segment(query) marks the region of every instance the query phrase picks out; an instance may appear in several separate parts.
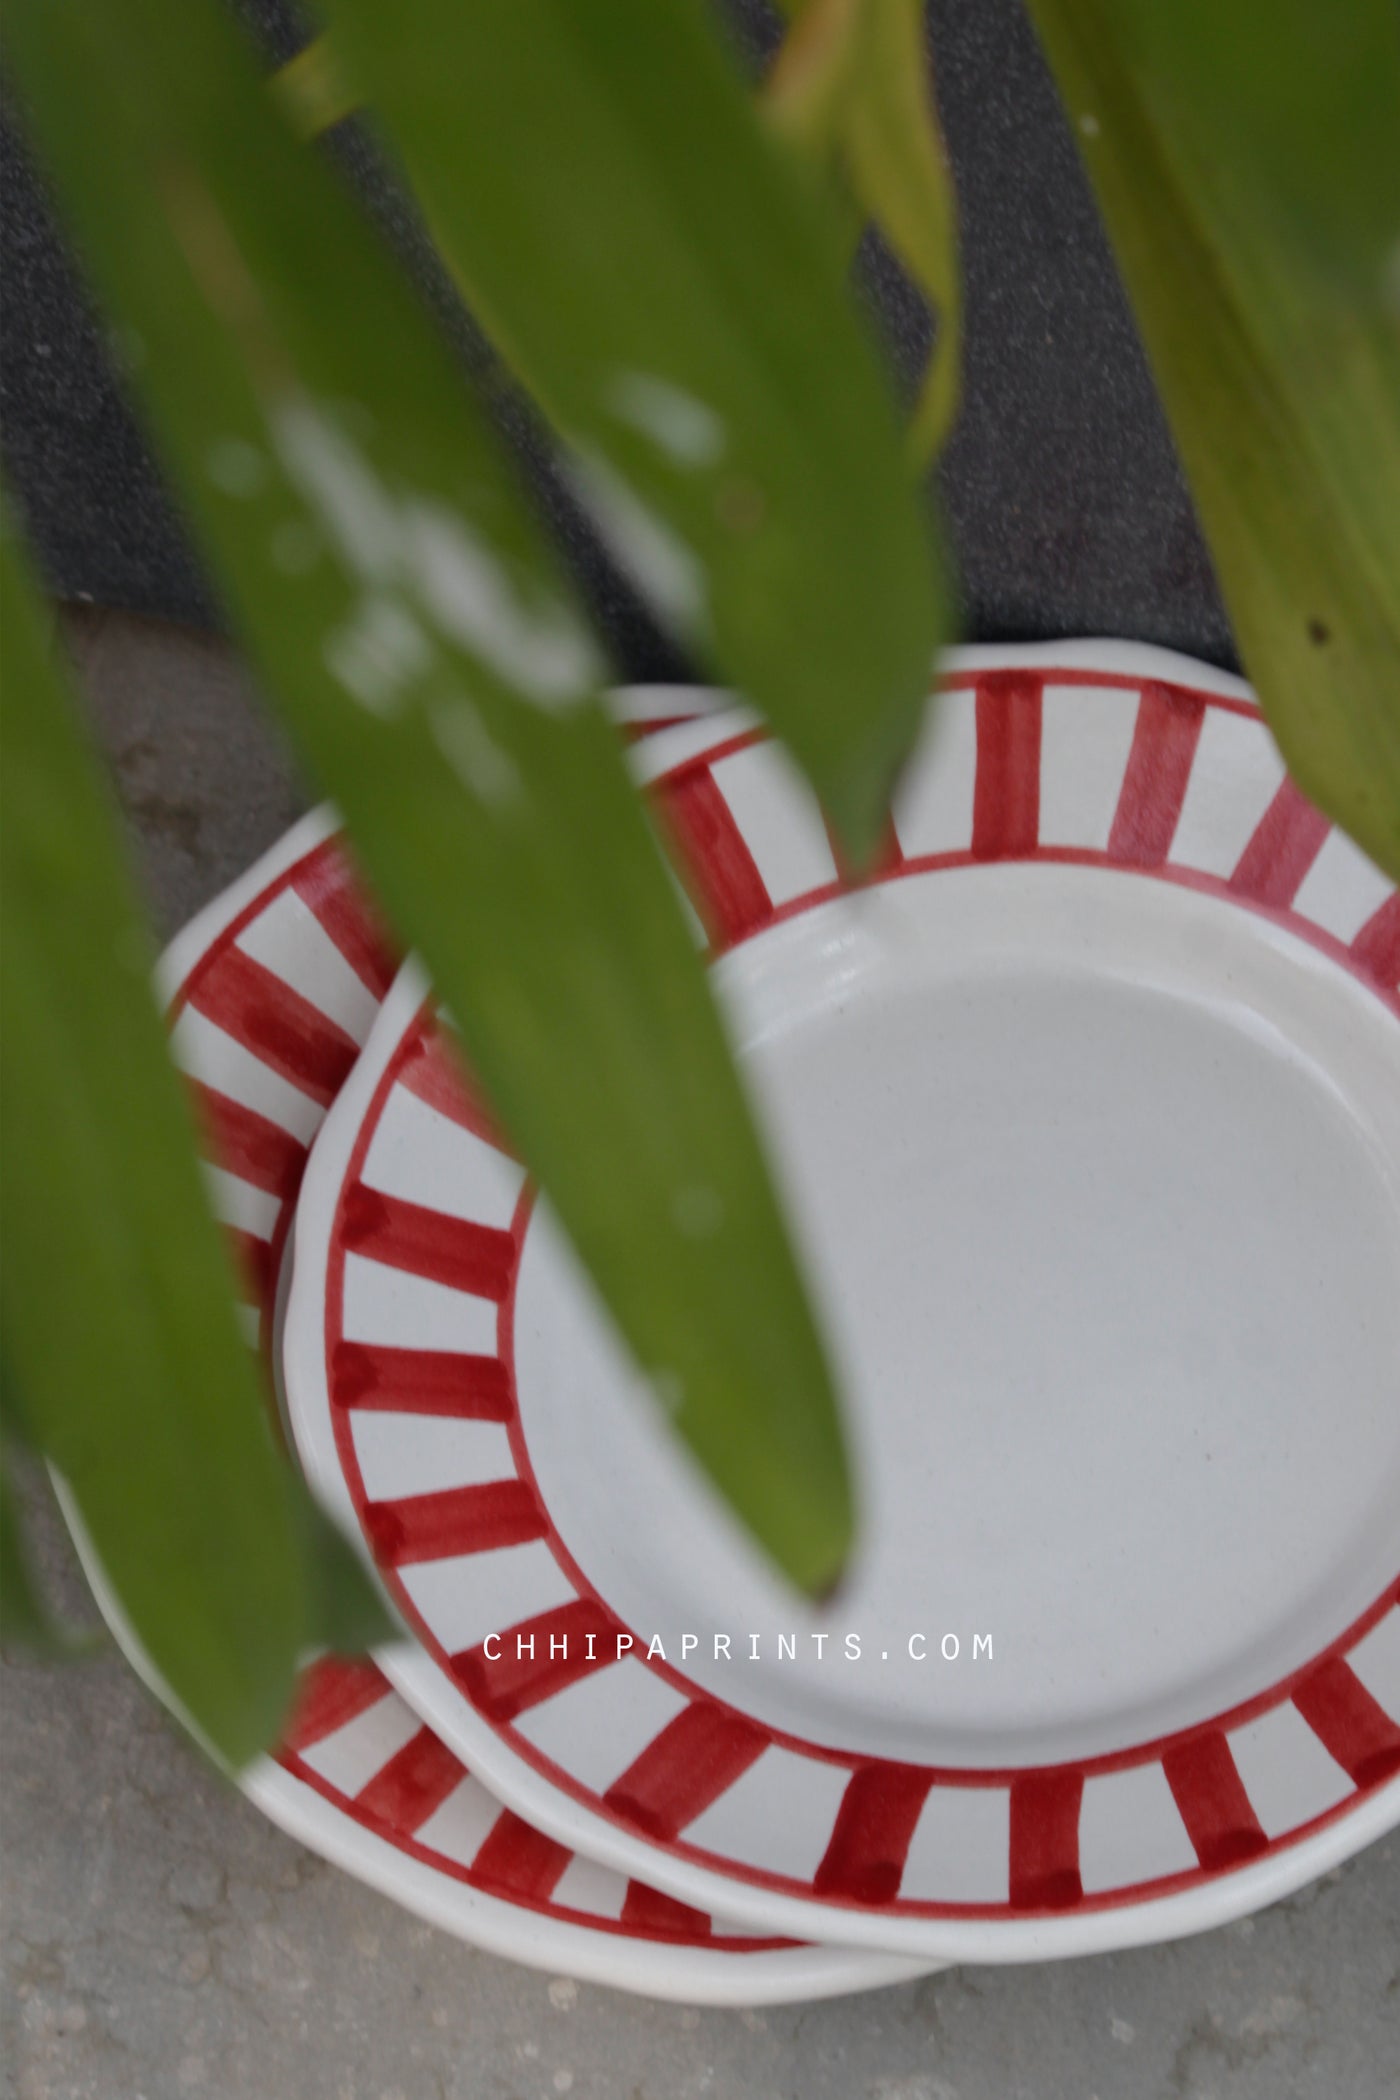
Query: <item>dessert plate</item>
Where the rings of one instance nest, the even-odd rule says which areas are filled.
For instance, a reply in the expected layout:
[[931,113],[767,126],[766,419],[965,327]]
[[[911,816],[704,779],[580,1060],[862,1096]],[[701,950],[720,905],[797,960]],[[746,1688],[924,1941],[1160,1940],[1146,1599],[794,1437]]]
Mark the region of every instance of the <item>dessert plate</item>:
[[[291,1836],[440,1927],[492,1952],[558,1973],[688,2003],[753,2005],[813,1999],[910,1979],[930,1966],[845,1948],[805,1945],[729,1923],[578,1855],[505,1810],[419,1720],[371,1661],[322,1657],[305,1670],[293,1718],[280,1748],[235,1777],[243,1792]],[[175,938],[159,967],[174,1049],[200,1107],[209,1191],[239,1254],[247,1333],[270,1361],[278,1284],[309,1144],[352,1066],[395,968],[341,845],[333,815],[314,812]],[[67,1496],[64,1507],[98,1605],[128,1659],[167,1706],[175,1707],[126,1620]],[[694,714],[704,698],[687,691],[634,689],[616,699],[623,721],[639,730]]]
[[[1400,906],[1392,886],[1291,786],[1246,687],[1159,651],[1073,644],[955,656],[933,735],[902,784],[882,865],[858,890],[843,881],[819,814],[774,745],[741,716],[670,728],[634,753],[689,866],[700,923],[846,1393],[865,1527],[842,1597],[818,1612],[785,1593],[673,1445],[544,1208],[457,1076],[416,971],[399,982],[319,1139],[301,1202],[285,1357],[293,1429],[313,1486],[360,1534],[417,1639],[383,1658],[394,1683],[504,1800],[562,1842],[755,1924],[933,1957],[1013,1960],[1125,1945],[1203,1928],[1283,1895],[1400,1820]],[[724,1229],[703,1189],[684,1191],[696,1232]]]

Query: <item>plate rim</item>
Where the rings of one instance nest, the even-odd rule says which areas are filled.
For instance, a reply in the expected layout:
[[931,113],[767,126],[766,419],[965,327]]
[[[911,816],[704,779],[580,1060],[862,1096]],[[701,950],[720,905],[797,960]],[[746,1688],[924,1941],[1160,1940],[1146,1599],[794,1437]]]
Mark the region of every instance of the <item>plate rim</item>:
[[[286,1834],[419,1917],[471,1945],[539,1970],[683,2004],[758,2006],[811,2001],[916,1979],[931,1972],[930,1963],[829,1943],[744,1944],[758,1937],[748,1932],[717,1936],[714,1943],[647,1932],[546,1899],[530,1904],[482,1888],[450,1860],[439,1866],[357,1817],[353,1800],[311,1770],[293,1771],[278,1750],[237,1773],[228,1771],[159,1674],[116,1597],[64,1479],[51,1469],[56,1493],[95,1602],[120,1652],[146,1686],[237,1788]],[[157,961],[154,983],[168,1025],[179,1011],[191,981],[231,933],[286,893],[291,877],[329,845],[345,860],[341,822],[332,805],[322,803],[309,811],[175,933]],[[714,704],[713,696],[692,687],[656,685],[624,687],[607,696],[612,717],[639,733],[686,718]],[[272,1240],[274,1277],[300,1190],[287,1198]],[[262,1339],[269,1339],[275,1283],[259,1311]],[[209,1139],[205,1154],[218,1166],[217,1146]]]
[[[1121,1946],[1206,1928],[1287,1893],[1400,1820],[1400,1774],[1367,1792],[1353,1792],[1294,1832],[1267,1841],[1267,1850],[1243,1863],[1199,1869],[1188,1885],[1154,1897],[1107,1891],[1062,1914],[975,1916],[894,1914],[866,1902],[798,1897],[765,1885],[761,1869],[747,1880],[617,1829],[533,1768],[550,1797],[548,1807],[520,1774],[521,1749],[502,1745],[492,1725],[445,1685],[439,1665],[423,1652],[401,1646],[384,1654],[385,1668],[439,1732],[473,1740],[472,1755],[495,1791],[564,1840],[647,1876],[686,1900],[700,1900],[768,1922],[781,1915],[785,1928],[808,1932],[839,1915],[842,1931],[869,1944],[958,1958],[1011,1960]],[[1258,719],[1257,705],[1244,681],[1155,648],[1117,642],[976,647],[952,653],[942,665],[945,677],[1021,667],[1088,673],[1140,683],[1168,678]],[[328,1252],[330,1217],[353,1143],[344,1142],[351,1115],[371,1098],[383,1065],[372,1042],[318,1148],[299,1221],[299,1271],[302,1230]],[[640,758],[643,777],[655,776],[722,742],[734,726],[723,719],[660,734]],[[329,1419],[329,1396],[324,1391],[324,1352],[312,1333],[313,1314],[307,1310],[288,1335],[289,1375],[316,1383],[318,1419]],[[360,1529],[337,1464],[303,1446],[308,1472]],[[382,1029],[388,1033],[390,1014],[415,1012],[427,990],[420,975],[404,976],[384,1004]],[[1389,1589],[1324,1652],[1345,1646],[1394,1602]],[[321,1299],[324,1275],[300,1301],[306,1309]]]

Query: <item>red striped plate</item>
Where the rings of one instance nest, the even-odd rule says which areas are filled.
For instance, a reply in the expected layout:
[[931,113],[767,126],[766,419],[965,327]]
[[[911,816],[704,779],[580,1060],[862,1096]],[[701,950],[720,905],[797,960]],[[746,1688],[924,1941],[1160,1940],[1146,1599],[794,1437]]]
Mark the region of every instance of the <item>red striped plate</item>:
[[[903,782],[879,871],[857,891],[843,879],[820,815],[772,742],[741,716],[674,727],[635,754],[690,868],[695,905],[846,1387],[866,1527],[843,1597],[819,1613],[786,1596],[680,1458],[521,1170],[453,1070],[415,974],[398,984],[317,1145],[300,1212],[286,1360],[294,1429],[312,1481],[360,1531],[417,1640],[384,1659],[403,1694],[511,1806],[563,1842],[758,1925],[944,1958],[1018,1959],[1140,1942],[1212,1925],[1291,1890],[1400,1819],[1400,904],[1390,884],[1297,794],[1244,686],[1156,651],[1097,644],[965,652],[951,661],[935,731]],[[677,1189],[677,1220],[698,1238],[725,1229],[712,1189]]]
[[[292,1721],[278,1751],[238,1776],[243,1791],[293,1837],[446,1930],[490,1951],[556,1972],[688,2003],[765,2004],[835,1995],[925,1974],[928,1965],[753,1933],[575,1853],[504,1808],[412,1712],[371,1660],[323,1659],[306,1670]],[[351,1068],[397,967],[344,853],[333,817],[323,810],[307,818],[175,939],[160,966],[174,1049],[200,1106],[208,1187],[238,1256],[249,1340],[269,1350],[276,1288],[310,1142]],[[128,1657],[167,1704],[173,1703],[144,1655],[70,1507],[68,1517],[99,1603]],[[621,718],[641,732],[695,713],[695,694],[654,688],[618,696]]]

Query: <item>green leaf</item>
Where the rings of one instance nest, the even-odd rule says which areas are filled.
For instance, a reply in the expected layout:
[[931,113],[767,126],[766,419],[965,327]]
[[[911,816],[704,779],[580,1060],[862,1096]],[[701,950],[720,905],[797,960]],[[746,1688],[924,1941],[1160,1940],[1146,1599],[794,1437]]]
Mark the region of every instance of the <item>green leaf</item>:
[[344,1656],[359,1656],[402,1634],[402,1628],[368,1574],[357,1550],[308,1493],[296,1497],[295,1514],[311,1588],[311,1610],[318,1644]]
[[[1253,125],[1226,121],[1258,95],[1275,62],[1270,13],[1247,6],[1234,15],[1236,35],[1161,29],[1166,14],[1138,0],[1031,0],[1031,8],[1092,176],[1210,544],[1243,661],[1297,781],[1389,873],[1400,878],[1400,327],[1373,295],[1352,293],[1318,260],[1310,226],[1289,199],[1301,194],[1327,215],[1333,180],[1328,164],[1333,87],[1320,56],[1313,107],[1296,132],[1296,161],[1288,187],[1273,182]],[[1361,97],[1349,116],[1362,140],[1344,147],[1352,183],[1390,195],[1400,143],[1400,57],[1381,39],[1372,50],[1379,92]],[[1368,0],[1346,0],[1316,14],[1318,37],[1348,45],[1347,22],[1363,18]],[[1290,63],[1291,96],[1305,88]],[[1296,8],[1279,20],[1296,28]]]
[[71,701],[47,662],[37,620],[8,548],[0,549],[0,593],[8,679],[0,727],[7,810],[0,846],[0,993],[8,1099],[0,1133],[0,1286],[8,1363],[28,1434],[62,1471],[141,1636],[183,1702],[231,1762],[242,1763],[275,1734],[292,1688],[296,1652],[306,1635],[302,1578],[286,1484],[249,1355],[235,1324],[229,1270],[199,1184],[191,1123],[166,1051],[150,983],[151,957],[102,783],[81,738]]
[[1319,274],[1361,305],[1400,315],[1400,15],[1394,0],[1337,0],[1322,8],[1312,0],[1154,0],[1124,0],[1121,10],[1123,49],[1134,69],[1151,79],[1172,119],[1204,140],[1227,142],[1235,181],[1255,188],[1252,206],[1271,217],[1276,240],[1305,247]]
[[961,353],[961,299],[956,216],[951,177],[928,81],[928,52],[921,0],[865,0],[865,28],[857,49],[857,67],[842,130],[853,189],[934,311],[938,332],[911,427],[912,448],[919,461],[935,458],[944,446],[957,412]]
[[830,157],[837,145],[856,70],[859,48],[868,16],[868,0],[787,0],[786,11],[794,18],[764,83],[761,101],[764,114],[771,127],[789,143],[816,157]]
[[[443,346],[326,167],[299,147],[264,95],[248,49],[206,0],[14,0],[8,28],[42,139],[111,304],[142,341],[148,401],[243,627],[308,759],[344,811],[367,873],[396,924],[418,944],[500,1118],[538,1174],[640,1361],[676,1403],[675,1426],[784,1569],[807,1587],[828,1586],[844,1562],[853,1522],[840,1427],[823,1355],[706,981],[611,726],[590,693],[595,666],[586,632],[554,580],[526,511]],[[695,1236],[696,1189],[714,1231]]]
[[931,657],[946,616],[922,499],[901,459],[895,414],[844,282],[839,245],[813,194],[761,125],[698,0],[423,0],[333,0],[329,12],[349,65],[389,122],[434,228],[485,328],[581,460],[581,481],[605,532],[664,614],[715,657],[794,751],[857,860],[875,849],[895,775],[923,718]]
[[328,33],[323,33],[274,73],[269,82],[271,93],[297,134],[312,140],[341,122],[359,107],[359,97],[341,63],[339,52]]
[[961,298],[956,211],[951,176],[929,80],[929,54],[921,0],[782,0],[794,21],[765,86],[764,108],[778,132],[824,164],[843,171],[853,203],[876,224],[934,313],[938,333],[910,428],[910,451],[920,465],[941,452],[956,416],[960,390]]

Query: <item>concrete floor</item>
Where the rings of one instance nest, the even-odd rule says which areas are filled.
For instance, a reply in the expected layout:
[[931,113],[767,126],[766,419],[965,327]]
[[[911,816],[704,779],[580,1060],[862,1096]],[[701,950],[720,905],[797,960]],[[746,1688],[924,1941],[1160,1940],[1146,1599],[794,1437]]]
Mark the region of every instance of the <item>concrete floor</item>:
[[[1400,2092],[1400,1837],[1385,1843],[1261,1917],[1174,1946],[1026,1969],[963,1969],[865,1997],[756,2015],[666,2007],[527,1971],[460,1946],[303,1851],[215,1778],[111,1653],[67,1669],[13,1661],[0,1679],[0,1830],[4,1852],[4,2088],[21,2100],[517,2100],[1067,2100],[1396,2100]],[[203,638],[114,615],[83,614],[67,622],[138,841],[160,930],[168,933],[286,828],[303,801],[226,651]],[[42,1556],[57,1594],[78,1611],[82,1591],[40,1510]]]

